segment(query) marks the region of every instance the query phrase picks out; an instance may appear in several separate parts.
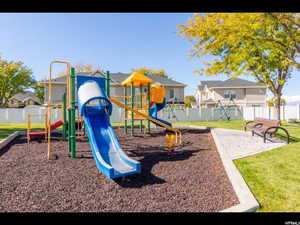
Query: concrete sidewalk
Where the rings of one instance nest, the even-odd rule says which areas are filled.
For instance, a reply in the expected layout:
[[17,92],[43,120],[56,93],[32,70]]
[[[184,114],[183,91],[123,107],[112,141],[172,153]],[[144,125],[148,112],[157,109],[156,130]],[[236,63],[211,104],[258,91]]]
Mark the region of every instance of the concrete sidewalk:
[[228,154],[232,160],[241,158],[245,157],[266,151],[286,145],[286,143],[280,140],[276,139],[274,143],[269,141],[263,142],[263,138],[256,135],[252,136],[251,132],[247,131],[248,132],[237,130],[226,129],[220,128],[213,128],[219,142],[226,150]]

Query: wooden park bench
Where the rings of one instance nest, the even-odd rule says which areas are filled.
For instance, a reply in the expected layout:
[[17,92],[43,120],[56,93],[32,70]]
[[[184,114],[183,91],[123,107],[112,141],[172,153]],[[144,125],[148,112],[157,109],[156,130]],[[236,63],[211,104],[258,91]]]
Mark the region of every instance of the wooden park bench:
[[263,137],[265,144],[268,134],[271,138],[273,134],[274,134],[280,129],[284,131],[286,135],[287,139],[287,143],[289,143],[289,139],[290,137],[288,131],[284,128],[280,126],[280,120],[273,120],[261,118],[255,118],[255,120],[253,121],[249,121],[245,124],[244,129],[246,132],[247,128],[252,131],[252,135],[253,137],[255,133],[256,134]]

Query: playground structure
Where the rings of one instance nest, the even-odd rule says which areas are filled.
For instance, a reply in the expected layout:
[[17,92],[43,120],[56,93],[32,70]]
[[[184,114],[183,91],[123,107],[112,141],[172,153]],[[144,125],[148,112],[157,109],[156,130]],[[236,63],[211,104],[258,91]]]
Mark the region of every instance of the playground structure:
[[[28,124],[27,137],[28,145],[31,137],[44,137],[47,142],[47,153],[48,159],[53,159],[51,152],[51,131],[63,125],[63,139],[67,141],[69,151],[71,158],[76,158],[76,138],[82,138],[87,134],[93,156],[96,162],[97,168],[108,178],[113,179],[141,172],[141,167],[140,163],[130,158],[125,154],[120,145],[117,137],[110,123],[110,116],[112,112],[112,103],[120,107],[124,108],[125,114],[124,121],[125,123],[124,130],[127,134],[128,126],[127,122],[130,121],[131,127],[130,135],[134,136],[134,120],[140,120],[140,132],[144,126],[144,134],[150,134],[150,122],[165,128],[168,132],[166,137],[170,150],[176,144],[181,144],[181,132],[175,128],[168,122],[158,118],[157,113],[166,105],[164,88],[157,85],[149,86],[153,81],[144,75],[139,73],[134,73],[121,84],[124,86],[124,96],[110,96],[110,76],[108,70],[102,77],[84,76],[75,75],[75,70],[68,62],[62,61],[53,61],[50,65],[49,80],[48,84],[49,90],[48,97],[48,101],[46,105],[47,113],[39,116],[45,116],[45,131],[31,131],[31,117],[37,115],[28,115]],[[63,75],[66,79],[67,88],[63,96],[62,103],[56,104],[52,104],[51,82],[52,78],[52,65],[55,63],[67,64],[67,72]],[[59,105],[63,111],[63,117],[51,124],[51,110]],[[134,94],[136,86],[140,90],[138,94]],[[117,100],[118,97],[122,97],[125,104]],[[128,95],[127,90],[129,86],[132,94]],[[147,121],[147,126],[143,125],[143,121]],[[76,94],[78,98],[77,103],[75,100]],[[76,109],[78,114],[76,120]]]
[[[166,128],[167,131],[174,133],[176,142],[177,143],[181,144],[181,134],[179,130],[175,128],[168,122],[158,118],[158,112],[165,107],[166,103],[165,98],[165,89],[159,85],[155,84],[150,87],[153,81],[143,74],[135,72],[121,83],[124,88],[124,96],[111,96],[110,101],[115,104],[124,109],[124,131],[127,135],[128,131],[128,122],[130,122],[130,135],[134,137],[134,120],[140,121],[139,126],[140,132],[145,134],[150,134],[150,122],[152,122],[156,125]],[[117,98],[124,98],[124,104],[116,99]],[[147,126],[144,126],[143,125],[143,121],[147,121]],[[138,88],[139,92],[140,93],[136,94],[136,89]],[[130,96],[128,93],[128,88],[130,88]],[[108,80],[108,87],[109,85],[109,77]],[[143,126],[145,131],[143,132]]]

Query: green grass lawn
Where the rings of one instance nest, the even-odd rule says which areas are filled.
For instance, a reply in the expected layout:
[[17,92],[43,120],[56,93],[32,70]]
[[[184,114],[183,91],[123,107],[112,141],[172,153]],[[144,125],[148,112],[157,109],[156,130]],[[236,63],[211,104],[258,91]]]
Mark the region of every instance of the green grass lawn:
[[[234,164],[236,165],[258,201],[261,207],[258,211],[261,212],[300,212],[300,127],[295,127],[283,121],[283,126],[287,129],[292,137],[291,144],[269,151],[241,159],[234,160]],[[210,121],[206,122],[180,122],[172,123],[175,125],[196,125],[241,130],[243,129],[243,121]],[[17,130],[26,130],[27,126],[26,124],[0,124],[0,140]],[[42,129],[45,124],[33,124],[33,129]],[[118,126],[123,125],[120,123],[113,123],[114,126]],[[280,137],[282,133],[280,131],[278,137]]]
[[[234,162],[256,198],[260,204],[261,208],[256,211],[261,212],[300,212],[300,127],[293,126],[285,122],[281,123],[285,129],[286,128],[291,136],[291,143],[288,145],[252,156],[236,160]],[[208,122],[200,122],[178,123],[175,124],[197,125],[202,126],[217,127],[241,130],[243,129],[243,121],[210,121]],[[280,131],[277,136],[282,137],[283,132]]]
[[[5,138],[11,134],[16,131],[25,130],[27,129],[27,124],[0,124],[0,141]],[[44,124],[31,124],[32,130],[44,129]]]

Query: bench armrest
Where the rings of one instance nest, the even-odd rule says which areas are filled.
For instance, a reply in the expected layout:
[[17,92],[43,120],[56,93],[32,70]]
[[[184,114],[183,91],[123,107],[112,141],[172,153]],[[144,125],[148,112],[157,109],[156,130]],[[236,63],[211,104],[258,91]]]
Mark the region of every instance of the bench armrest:
[[246,132],[246,127],[249,123],[253,123],[255,121],[249,120],[251,121],[246,121],[248,122],[244,123],[244,129]]
[[278,129],[280,129],[284,131],[287,137],[287,144],[289,144],[289,140],[290,136],[288,132],[285,128],[278,126],[271,126],[273,127],[268,127],[264,132],[264,141],[265,143],[267,131],[271,129],[275,129],[277,130],[273,133],[277,132]]
[[251,123],[255,123],[254,126],[254,128],[257,128],[259,125],[260,127],[264,124],[257,122],[253,121],[249,121],[245,123],[247,124],[244,125],[244,129],[246,132],[247,126],[247,125]]

